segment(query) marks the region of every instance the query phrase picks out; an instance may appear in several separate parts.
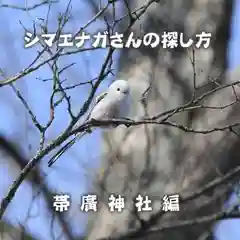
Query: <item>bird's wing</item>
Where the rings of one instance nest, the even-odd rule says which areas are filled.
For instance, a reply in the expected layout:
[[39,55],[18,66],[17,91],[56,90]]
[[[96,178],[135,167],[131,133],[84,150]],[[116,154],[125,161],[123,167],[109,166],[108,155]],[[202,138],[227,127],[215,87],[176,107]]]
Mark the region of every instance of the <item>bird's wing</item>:
[[95,101],[95,105],[99,103],[107,94],[107,92],[104,92],[102,93],[96,97]]
[[102,93],[96,97],[93,105],[90,110],[86,120],[89,120],[90,117],[92,112],[97,105],[104,99],[107,94],[107,92],[104,92]]

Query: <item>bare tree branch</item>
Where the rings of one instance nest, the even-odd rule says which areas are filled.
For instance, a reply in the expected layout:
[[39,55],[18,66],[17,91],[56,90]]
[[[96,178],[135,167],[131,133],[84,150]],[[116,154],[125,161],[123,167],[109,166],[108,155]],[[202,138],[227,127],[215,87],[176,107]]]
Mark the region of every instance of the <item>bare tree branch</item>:
[[[60,2],[57,0],[45,0],[40,3],[29,6],[22,7],[17,5],[7,4],[2,4],[1,3],[0,8],[9,8],[19,10],[25,11],[29,11],[37,8],[47,4],[58,3]],[[27,0],[26,3],[28,2]]]
[[[51,213],[52,209],[52,198],[53,194],[48,187],[47,187],[45,182],[40,173],[40,169],[37,168],[32,170],[30,175],[27,179],[31,181],[31,183],[37,187],[41,187],[40,188],[46,201],[48,208]],[[0,135],[0,148],[4,151],[18,164],[22,171],[27,163],[27,160],[14,145],[10,142],[4,137]],[[75,239],[70,228],[69,228],[64,219],[62,214],[56,212],[56,215],[66,236],[67,236],[69,240],[73,240]]]

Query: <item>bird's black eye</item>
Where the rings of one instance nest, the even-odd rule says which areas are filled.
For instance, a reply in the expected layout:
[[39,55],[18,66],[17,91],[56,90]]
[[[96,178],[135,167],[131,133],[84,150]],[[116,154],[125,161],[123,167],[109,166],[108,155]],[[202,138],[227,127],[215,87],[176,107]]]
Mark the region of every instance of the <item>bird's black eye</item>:
[[117,88],[117,91],[120,91],[120,88]]

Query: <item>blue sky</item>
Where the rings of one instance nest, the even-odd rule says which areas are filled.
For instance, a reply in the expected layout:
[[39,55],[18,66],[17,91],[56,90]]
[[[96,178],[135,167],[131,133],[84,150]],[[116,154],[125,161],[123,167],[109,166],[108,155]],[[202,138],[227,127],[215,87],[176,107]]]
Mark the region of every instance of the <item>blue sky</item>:
[[[91,136],[87,136],[77,144],[57,162],[53,168],[49,169],[47,166],[47,159],[43,159],[41,163],[41,167],[46,177],[45,179],[50,187],[57,192],[70,193],[72,200],[72,206],[68,215],[73,231],[77,234],[81,234],[85,228],[79,228],[79,223],[84,223],[85,214],[79,214],[79,205],[82,194],[86,193],[89,185],[88,179],[91,177],[92,168],[98,167],[100,152],[100,132],[96,131]],[[28,28],[32,29],[32,19],[40,23],[40,18],[45,18],[48,9],[45,6],[27,13],[21,11],[6,9],[0,9],[0,17],[2,34],[0,47],[1,51],[0,58],[1,66],[6,72],[7,76],[13,75],[26,66],[34,59],[36,52],[36,48],[28,49],[23,49],[23,37],[24,31],[21,24]],[[1,111],[2,115],[0,119],[0,132],[5,134],[9,138],[17,143],[21,142],[22,149],[27,156],[33,156],[39,145],[39,135],[35,128],[31,126],[31,120],[22,105],[13,93],[13,91],[8,87],[1,91],[0,100]],[[41,123],[46,123],[49,118],[49,113],[48,109],[51,90],[51,82],[42,82],[39,78],[44,79],[51,76],[51,70],[46,66],[38,71],[20,80],[17,86],[22,93],[27,99],[27,101]],[[65,57],[61,59],[60,64],[62,67],[75,61],[77,63],[61,76],[68,79],[69,84],[88,80],[95,77],[99,74],[101,64],[106,54],[106,50],[96,50],[93,52],[88,52],[81,54]],[[25,182],[21,186],[14,199],[7,210],[6,219],[17,225],[25,220],[26,214],[26,208],[32,201],[32,196],[36,194],[29,183]],[[46,210],[46,204],[43,198],[39,197],[33,204],[32,213],[39,216],[29,220],[27,224],[30,231],[40,239],[49,239],[50,234],[49,227],[51,218]],[[239,58],[237,49],[240,42],[239,25],[237,24],[240,20],[240,1],[237,0],[232,23],[232,38],[229,50],[229,68],[235,68],[239,63]],[[68,25],[65,30],[71,33],[75,32],[82,25],[88,22],[92,15],[92,12],[88,5],[88,1],[81,1],[81,7],[78,0],[72,0],[72,6],[73,16],[80,16]],[[20,172],[14,166],[4,159],[0,159],[0,175],[4,176],[0,189],[0,197],[4,196],[12,182]],[[239,228],[240,220],[229,220],[221,223],[217,228],[217,236],[219,240],[232,240],[239,239],[240,232]],[[55,120],[47,135],[48,140],[55,138],[67,125],[70,119],[66,117],[66,103],[62,106],[57,108]],[[79,110],[79,102],[83,103],[83,101],[90,91],[90,87],[86,86],[71,91],[74,112]],[[60,7],[50,14],[49,21],[49,29],[54,32],[57,26],[56,17],[57,12],[63,11],[68,1],[61,1]],[[102,22],[97,21],[87,29],[90,32],[95,32],[103,27]],[[18,4],[24,6],[24,1],[10,0],[8,4]],[[62,233],[57,223],[54,228],[55,235]],[[106,82],[99,87],[99,92],[106,88],[109,82]],[[94,149],[90,155],[88,149]],[[116,53],[115,57],[116,63],[118,55]],[[69,162],[73,158],[78,160]]]

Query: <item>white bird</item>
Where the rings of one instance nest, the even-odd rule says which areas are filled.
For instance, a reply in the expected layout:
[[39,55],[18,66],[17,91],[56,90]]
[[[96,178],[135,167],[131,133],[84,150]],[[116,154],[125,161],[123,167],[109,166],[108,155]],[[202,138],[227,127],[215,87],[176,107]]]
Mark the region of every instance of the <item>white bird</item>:
[[[96,120],[100,120],[116,118],[126,118],[129,110],[130,90],[129,86],[128,81],[124,80],[116,80],[109,86],[108,90],[100,95],[96,99],[95,104],[92,109],[92,110],[86,120],[90,120],[92,119]],[[51,167],[56,160],[80,138],[87,133],[87,131],[82,133],[77,133],[75,137],[62,147],[48,162],[48,166]]]

